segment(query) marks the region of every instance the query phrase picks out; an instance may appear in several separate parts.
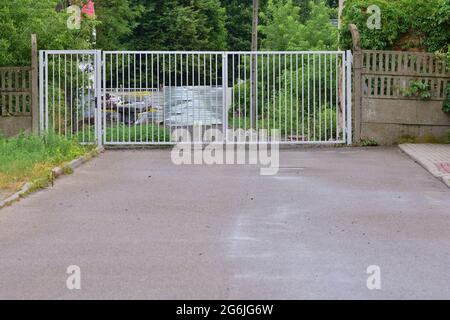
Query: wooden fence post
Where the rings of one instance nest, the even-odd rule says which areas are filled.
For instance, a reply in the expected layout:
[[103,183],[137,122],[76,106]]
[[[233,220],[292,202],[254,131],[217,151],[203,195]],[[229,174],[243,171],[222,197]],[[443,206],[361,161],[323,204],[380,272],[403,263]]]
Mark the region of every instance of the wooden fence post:
[[354,101],[353,105],[354,125],[354,142],[361,142],[361,131],[362,97],[362,76],[363,58],[360,38],[360,34],[358,30],[356,25],[350,23],[349,28],[352,36],[353,46],[353,68],[354,90]]
[[31,104],[32,126],[32,130],[33,134],[39,134],[39,103],[38,94],[39,96],[38,87],[38,55],[36,34],[31,34],[31,42],[32,46],[31,51]]

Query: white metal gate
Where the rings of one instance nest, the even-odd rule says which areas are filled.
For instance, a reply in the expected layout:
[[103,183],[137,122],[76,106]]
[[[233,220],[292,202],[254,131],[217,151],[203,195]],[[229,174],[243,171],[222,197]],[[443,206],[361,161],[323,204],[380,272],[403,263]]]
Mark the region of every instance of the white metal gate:
[[39,59],[40,63],[39,81],[40,93],[40,124],[41,132],[49,132],[59,134],[83,143],[101,143],[102,128],[101,123],[101,68],[101,52],[96,50],[79,50],[75,51],[59,50],[40,51]]
[[256,142],[267,139],[261,136],[248,134],[248,130],[279,130],[282,144],[334,144],[351,143],[351,53],[339,51],[305,52],[177,52],[155,51],[61,51],[49,50],[40,52],[40,83],[41,129],[66,135],[83,143],[94,143],[110,145],[173,144],[177,142],[173,136],[174,131],[181,128],[193,135],[198,131],[201,143],[209,140],[202,135],[210,129],[215,129],[222,134],[215,140],[224,141],[235,135],[247,142]]

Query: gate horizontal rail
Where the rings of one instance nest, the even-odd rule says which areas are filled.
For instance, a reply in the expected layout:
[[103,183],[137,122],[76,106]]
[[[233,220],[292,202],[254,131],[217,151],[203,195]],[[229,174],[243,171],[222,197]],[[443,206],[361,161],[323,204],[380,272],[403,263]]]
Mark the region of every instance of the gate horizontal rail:
[[[41,127],[77,139],[83,143],[99,143],[115,145],[173,144],[179,141],[173,134],[184,130],[191,140],[198,142],[210,141],[247,143],[271,141],[270,130],[279,130],[280,144],[339,144],[351,142],[351,80],[351,53],[340,51],[294,51],[290,52],[272,51],[245,52],[235,51],[146,51],[48,50],[40,52]],[[267,135],[248,134],[247,130],[270,131]]]

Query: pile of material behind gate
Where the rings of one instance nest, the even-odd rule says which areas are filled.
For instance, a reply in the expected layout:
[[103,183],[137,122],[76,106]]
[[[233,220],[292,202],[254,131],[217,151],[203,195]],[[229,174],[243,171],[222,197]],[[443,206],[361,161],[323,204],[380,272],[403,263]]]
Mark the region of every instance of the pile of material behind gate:
[[222,111],[223,91],[222,87],[197,86],[195,87],[164,87],[159,90],[136,91],[119,89],[114,91],[110,91],[106,93],[106,125],[111,126],[117,123],[129,125],[143,125],[149,123],[158,123],[173,127],[186,126],[191,126],[197,123],[205,125],[222,124],[223,110]]

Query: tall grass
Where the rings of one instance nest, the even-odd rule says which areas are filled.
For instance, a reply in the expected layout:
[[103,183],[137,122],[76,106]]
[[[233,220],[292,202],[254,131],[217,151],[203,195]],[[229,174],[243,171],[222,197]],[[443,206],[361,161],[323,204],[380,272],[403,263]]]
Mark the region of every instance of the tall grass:
[[8,138],[0,137],[0,189],[13,190],[20,188],[23,183],[29,181],[49,175],[52,168],[66,162],[78,157],[86,153],[90,147],[85,147],[72,140],[69,140],[61,136],[54,134],[47,135],[43,138],[26,134],[22,134],[13,138]]

